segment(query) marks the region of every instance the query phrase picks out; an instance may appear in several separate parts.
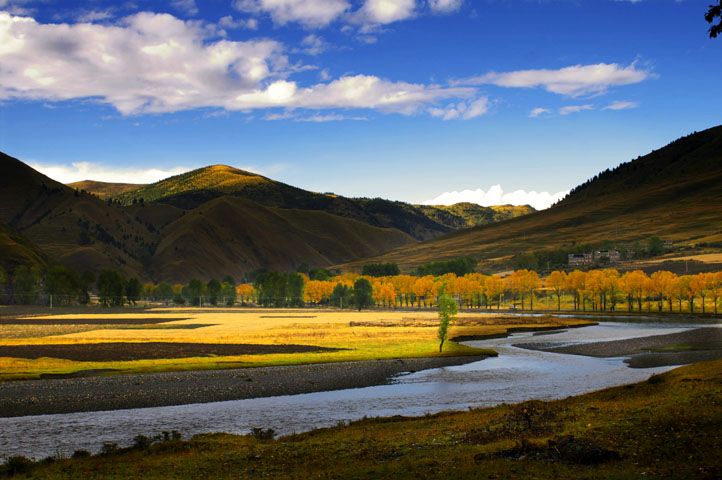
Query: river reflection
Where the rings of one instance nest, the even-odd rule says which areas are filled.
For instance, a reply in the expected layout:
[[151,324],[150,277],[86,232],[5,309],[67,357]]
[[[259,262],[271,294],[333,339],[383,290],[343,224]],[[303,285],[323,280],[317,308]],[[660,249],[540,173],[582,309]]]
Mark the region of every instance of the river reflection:
[[178,430],[187,438],[197,433],[210,432],[248,433],[252,427],[272,428],[282,435],[318,428],[367,417],[399,415],[414,416],[446,410],[457,410],[537,399],[546,400],[576,395],[612,386],[642,381],[654,374],[672,368],[633,369],[626,367],[622,358],[592,358],[528,350],[511,345],[528,342],[552,342],[571,343],[612,340],[679,332],[696,326],[689,325],[624,323],[615,322],[539,336],[529,333],[514,334],[510,338],[465,342],[472,346],[492,348],[499,352],[499,357],[460,366],[448,367],[401,375],[390,385],[288,396],[176,406],[83,413],[0,418],[0,456],[22,455],[38,459],[53,455],[69,455],[79,448],[97,453],[105,441],[127,446],[137,434],[152,435],[165,431]]

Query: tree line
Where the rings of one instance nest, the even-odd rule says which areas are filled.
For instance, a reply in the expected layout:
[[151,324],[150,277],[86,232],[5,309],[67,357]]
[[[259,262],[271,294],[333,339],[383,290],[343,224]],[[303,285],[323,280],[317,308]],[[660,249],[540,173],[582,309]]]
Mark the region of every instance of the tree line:
[[315,270],[313,278],[307,273],[259,272],[252,283],[237,284],[231,275],[221,281],[192,279],[187,284],[143,283],[136,277],[127,278],[115,270],[102,270],[97,277],[89,272],[79,273],[56,264],[44,272],[19,266],[11,277],[0,268],[0,291],[4,302],[20,304],[81,305],[89,304],[91,289],[95,288],[100,306],[114,306],[133,305],[142,300],[180,306],[253,305],[271,307],[331,306],[341,308],[367,308],[373,306],[383,308],[408,308],[437,307],[442,293],[454,298],[460,308],[492,309],[509,308],[532,309],[541,302],[549,309],[579,311],[662,311],[717,312],[722,294],[722,272],[679,275],[666,271],[659,271],[649,275],[639,270],[621,273],[614,269],[566,272],[556,269],[543,279],[535,270],[521,269],[505,276],[476,273],[430,275],[416,276],[403,274],[380,276],[362,275],[351,273],[333,276],[326,269]]

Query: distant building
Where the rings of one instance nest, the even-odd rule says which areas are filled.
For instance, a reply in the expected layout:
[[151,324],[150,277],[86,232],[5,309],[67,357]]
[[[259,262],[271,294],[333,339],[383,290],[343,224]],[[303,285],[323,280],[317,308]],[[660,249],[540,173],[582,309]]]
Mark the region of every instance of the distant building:
[[568,265],[572,267],[585,266],[590,266],[596,263],[601,263],[606,262],[610,264],[615,264],[619,262],[621,258],[620,252],[616,250],[606,250],[602,251],[597,251],[592,253],[574,254],[568,254]]
[[605,258],[608,259],[608,263],[618,263],[621,258],[620,252],[616,250],[607,250],[603,251],[598,251],[593,253],[594,261],[597,262],[604,261],[601,259]]
[[591,265],[594,261],[593,255],[590,253],[585,253],[581,254],[568,254],[568,266],[582,266]]
[[666,240],[664,240],[664,249],[669,250],[673,249],[674,245],[673,241],[668,239]]

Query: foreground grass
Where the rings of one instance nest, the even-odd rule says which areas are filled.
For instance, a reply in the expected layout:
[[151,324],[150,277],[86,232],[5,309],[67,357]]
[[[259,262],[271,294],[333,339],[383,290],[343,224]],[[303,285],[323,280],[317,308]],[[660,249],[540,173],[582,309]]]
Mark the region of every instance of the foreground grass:
[[[568,478],[720,478],[722,471],[722,361],[682,367],[639,384],[614,388],[558,401],[544,402],[532,401],[518,405],[444,413],[418,418],[397,417],[362,420],[349,425],[318,430],[273,440],[261,440],[254,437],[219,434],[198,436],[187,442],[173,441],[90,458],[61,460],[32,468],[27,478],[97,478],[110,479],[143,478],[171,479],[180,478],[329,478],[350,479],[373,478],[532,478],[545,479]],[[512,458],[482,457],[518,445],[545,445],[548,440],[571,434],[620,453],[622,458],[593,466],[574,463]]]
[[[434,312],[304,310],[283,309],[249,310],[230,311],[147,310],[141,313],[97,313],[92,311],[76,314],[26,317],[23,321],[30,324],[0,325],[0,345],[91,344],[110,342],[139,342],[264,344],[269,345],[299,344],[342,349],[334,352],[200,357],[152,360],[142,359],[131,361],[76,361],[54,358],[31,359],[0,357],[0,381],[40,378],[44,374],[67,374],[87,370],[107,370],[114,374],[246,367],[382,359],[438,356],[438,315]],[[508,328],[544,328],[589,324],[585,320],[549,317],[515,317],[473,313],[460,315],[449,331],[449,337],[496,335],[505,333]],[[453,342],[446,342],[442,355],[494,355],[494,351],[469,347]],[[167,317],[168,322],[143,325],[112,325],[120,319],[144,318]],[[39,325],[31,322],[55,318],[59,325]],[[81,324],[89,318],[108,321],[105,325]]]

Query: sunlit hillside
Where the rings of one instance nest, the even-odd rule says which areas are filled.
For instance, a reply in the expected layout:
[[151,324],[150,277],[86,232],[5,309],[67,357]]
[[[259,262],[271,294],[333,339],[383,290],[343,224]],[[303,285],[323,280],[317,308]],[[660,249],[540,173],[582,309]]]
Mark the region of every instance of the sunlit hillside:
[[[452,233],[424,242],[393,251],[367,261],[397,262],[406,272],[427,261],[471,255],[480,260],[482,269],[499,271],[510,267],[514,256],[525,252],[609,241],[618,242],[645,241],[652,233],[679,244],[722,242],[722,127],[716,127],[680,139],[645,156],[601,173],[575,189],[560,203],[548,209],[517,218]],[[363,262],[343,265],[346,270],[359,270]]]
[[104,199],[116,196],[129,191],[144,187],[144,184],[120,183],[113,183],[90,180],[82,180],[84,181],[75,182],[67,184],[67,186],[80,191],[85,191],[97,195],[99,198]]

